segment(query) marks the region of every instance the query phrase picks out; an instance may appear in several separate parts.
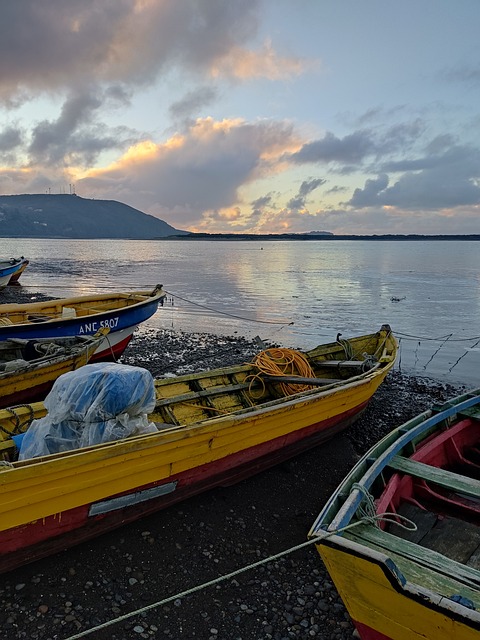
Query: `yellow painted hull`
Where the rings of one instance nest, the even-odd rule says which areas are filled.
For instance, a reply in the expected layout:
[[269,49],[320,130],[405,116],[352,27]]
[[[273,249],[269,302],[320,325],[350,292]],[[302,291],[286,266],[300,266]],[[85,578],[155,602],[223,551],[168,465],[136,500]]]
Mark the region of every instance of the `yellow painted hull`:
[[285,437],[312,424],[327,421],[366,404],[383,379],[384,374],[371,380],[316,397],[315,401],[295,399],[274,410],[268,409],[260,410],[253,415],[225,417],[184,428],[174,427],[161,432],[48,457],[43,459],[20,462],[12,471],[0,473],[0,489],[2,497],[0,504],[0,531],[154,482],[166,481],[176,475],[218,461],[223,458],[257,446],[267,441]]
[[[249,367],[242,365],[174,379],[158,380],[156,384],[157,406],[150,419],[162,424],[158,432],[37,458],[13,462],[0,470],[0,572],[39,556],[37,552],[24,554],[11,560],[9,556],[57,537],[62,540],[58,546],[66,546],[93,536],[93,531],[102,532],[212,487],[237,481],[329,439],[357,418],[394,365],[396,354],[396,341],[389,331],[379,333],[382,356],[378,365],[371,370],[331,384],[326,380],[318,387],[286,397],[269,396],[269,401],[244,407]],[[29,408],[18,408],[16,421],[6,412],[0,412],[0,425],[7,430],[29,419]],[[31,405],[36,418],[46,411],[42,404]],[[323,350],[319,348],[308,353],[318,355]],[[363,348],[368,341],[358,343]]]
[[359,626],[362,638],[370,640],[386,638],[393,640],[476,640],[480,637],[480,612],[469,611],[469,620],[465,616],[465,608],[446,598],[441,598],[438,594],[408,583],[403,584],[388,565],[388,557],[337,536],[333,536],[328,543],[318,545],[318,550],[353,621]]

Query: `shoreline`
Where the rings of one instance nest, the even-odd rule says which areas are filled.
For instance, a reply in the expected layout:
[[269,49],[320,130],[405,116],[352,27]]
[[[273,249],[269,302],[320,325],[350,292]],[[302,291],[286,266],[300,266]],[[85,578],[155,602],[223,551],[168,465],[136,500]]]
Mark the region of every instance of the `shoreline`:
[[[107,621],[206,582],[303,543],[321,507],[360,456],[387,432],[432,405],[460,393],[465,388],[396,372],[391,372],[358,422],[331,441],[235,485],[214,489],[78,546],[0,576],[1,623],[8,639],[62,640]],[[346,640],[353,637],[354,627],[313,545],[239,575],[230,580],[123,621],[88,636],[99,640],[129,640],[135,638],[233,640],[310,638]],[[243,338],[179,332],[145,327],[135,333],[120,362],[149,368],[155,376],[189,372],[247,360],[260,349],[254,342]],[[20,287],[8,287],[6,302],[24,302],[48,298],[42,294],[23,294]]]

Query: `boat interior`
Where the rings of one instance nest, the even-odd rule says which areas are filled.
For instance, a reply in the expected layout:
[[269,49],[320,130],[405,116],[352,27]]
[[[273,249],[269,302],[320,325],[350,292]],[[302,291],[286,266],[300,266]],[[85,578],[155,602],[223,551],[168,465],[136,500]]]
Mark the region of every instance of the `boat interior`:
[[[157,402],[154,412],[148,417],[159,429],[180,426],[186,426],[215,418],[247,412],[258,407],[267,408],[283,402],[294,394],[307,395],[314,394],[361,379],[381,366],[381,358],[388,364],[391,360],[390,345],[386,347],[385,334],[379,333],[351,340],[346,348],[346,342],[320,346],[306,353],[285,349],[270,348],[259,353],[251,363],[180,376],[154,380]],[[0,422],[0,457],[12,463],[16,458],[16,450],[9,435],[16,435],[27,429],[33,416],[22,407],[12,407]],[[40,405],[35,405],[35,414]]]
[[134,305],[150,297],[150,292],[139,292],[135,293],[119,293],[114,295],[94,296],[85,298],[81,297],[35,303],[30,303],[26,305],[3,305],[0,314],[0,325],[28,323],[39,323],[57,319],[65,319],[77,317],[83,317],[121,309]]
[[81,338],[71,337],[73,338],[60,338],[56,340],[48,339],[29,340],[18,338],[13,338],[0,341],[0,372],[12,372],[23,367],[37,363],[41,363],[54,357],[66,354],[75,346],[79,346],[82,342]]
[[410,531],[391,524],[387,530],[402,538],[438,552],[453,560],[480,570],[480,407],[473,407],[465,411],[465,416],[451,429],[427,439],[411,457],[397,456],[388,465],[394,472],[377,504],[378,511],[392,511],[416,523],[417,531]]
[[447,420],[416,447],[414,439],[401,452],[390,459],[382,474],[377,477],[370,490],[375,499],[376,514],[391,514],[376,526],[362,526],[349,532],[348,538],[388,555],[407,579],[416,582],[418,578],[418,571],[422,571],[421,584],[447,597],[461,593],[476,609],[480,607],[480,407],[478,404],[461,412],[461,419],[452,427]]

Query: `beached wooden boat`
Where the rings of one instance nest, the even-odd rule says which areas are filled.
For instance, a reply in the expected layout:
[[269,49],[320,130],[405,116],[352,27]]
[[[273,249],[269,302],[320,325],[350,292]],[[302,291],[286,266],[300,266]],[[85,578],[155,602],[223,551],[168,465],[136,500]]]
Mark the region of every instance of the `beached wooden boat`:
[[17,259],[13,258],[6,260],[0,260],[0,290],[5,288],[12,280],[15,281],[15,278],[19,278],[21,273],[26,266],[22,261],[24,259]]
[[118,292],[66,298],[33,303],[0,305],[0,341],[11,338],[20,338],[28,340],[43,338],[51,338],[93,335],[103,327],[109,328],[109,333],[97,348],[92,358],[93,361],[117,359],[124,351],[138,325],[152,316],[157,310],[159,304],[163,304],[165,294],[160,284],[151,291]]
[[318,550],[363,640],[477,640],[480,636],[480,388],[424,413],[395,430],[383,439],[362,458],[327,503],[309,534],[318,539]]
[[[29,260],[22,256],[18,258],[13,258],[9,260],[19,264],[20,268],[14,272],[10,279],[8,283],[10,285],[14,285],[19,284],[19,279],[21,275],[29,264]],[[1,260],[0,265],[4,262]]]
[[94,336],[88,336],[35,340],[27,340],[15,338],[0,341],[0,408],[21,403],[31,402],[44,399],[55,381],[62,374],[79,368],[88,362],[108,331],[104,328]]
[[[45,402],[49,413],[42,403],[0,412],[0,454],[5,459],[0,471],[0,572],[75,544],[216,486],[234,483],[328,439],[355,421],[393,366],[398,345],[387,324],[375,333],[322,345],[304,353],[273,349],[260,353],[253,362],[184,376],[156,380],[144,369],[111,363],[89,365],[58,379]],[[20,458],[25,454],[26,441],[56,452],[54,434],[43,428],[69,430],[69,423],[64,414],[58,414],[60,403],[54,400],[57,395],[73,410],[76,434],[80,418],[94,403],[79,393],[83,389],[92,389],[100,369],[102,383],[121,391],[119,401],[111,391],[97,394],[111,407],[107,412],[95,398],[95,407],[103,421],[106,415],[125,415],[130,386],[134,386],[137,397],[139,386],[132,383],[142,371],[151,377],[150,402],[143,406],[154,432],[42,456],[17,460],[15,447],[10,436],[22,433],[34,417],[48,419],[33,422],[20,445]],[[67,384],[76,398],[65,401]],[[82,436],[98,432],[83,428]],[[63,434],[59,439],[64,449],[66,440]],[[132,379],[122,380],[128,373]]]

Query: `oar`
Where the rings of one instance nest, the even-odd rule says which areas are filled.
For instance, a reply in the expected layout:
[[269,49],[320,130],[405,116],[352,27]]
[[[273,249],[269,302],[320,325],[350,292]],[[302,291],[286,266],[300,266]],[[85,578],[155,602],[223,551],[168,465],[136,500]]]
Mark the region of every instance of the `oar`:
[[287,383],[303,385],[318,386],[323,386],[340,382],[344,382],[344,380],[336,379],[315,378],[294,376],[279,375],[279,376],[266,375],[262,375],[261,379],[267,382],[276,383]]

